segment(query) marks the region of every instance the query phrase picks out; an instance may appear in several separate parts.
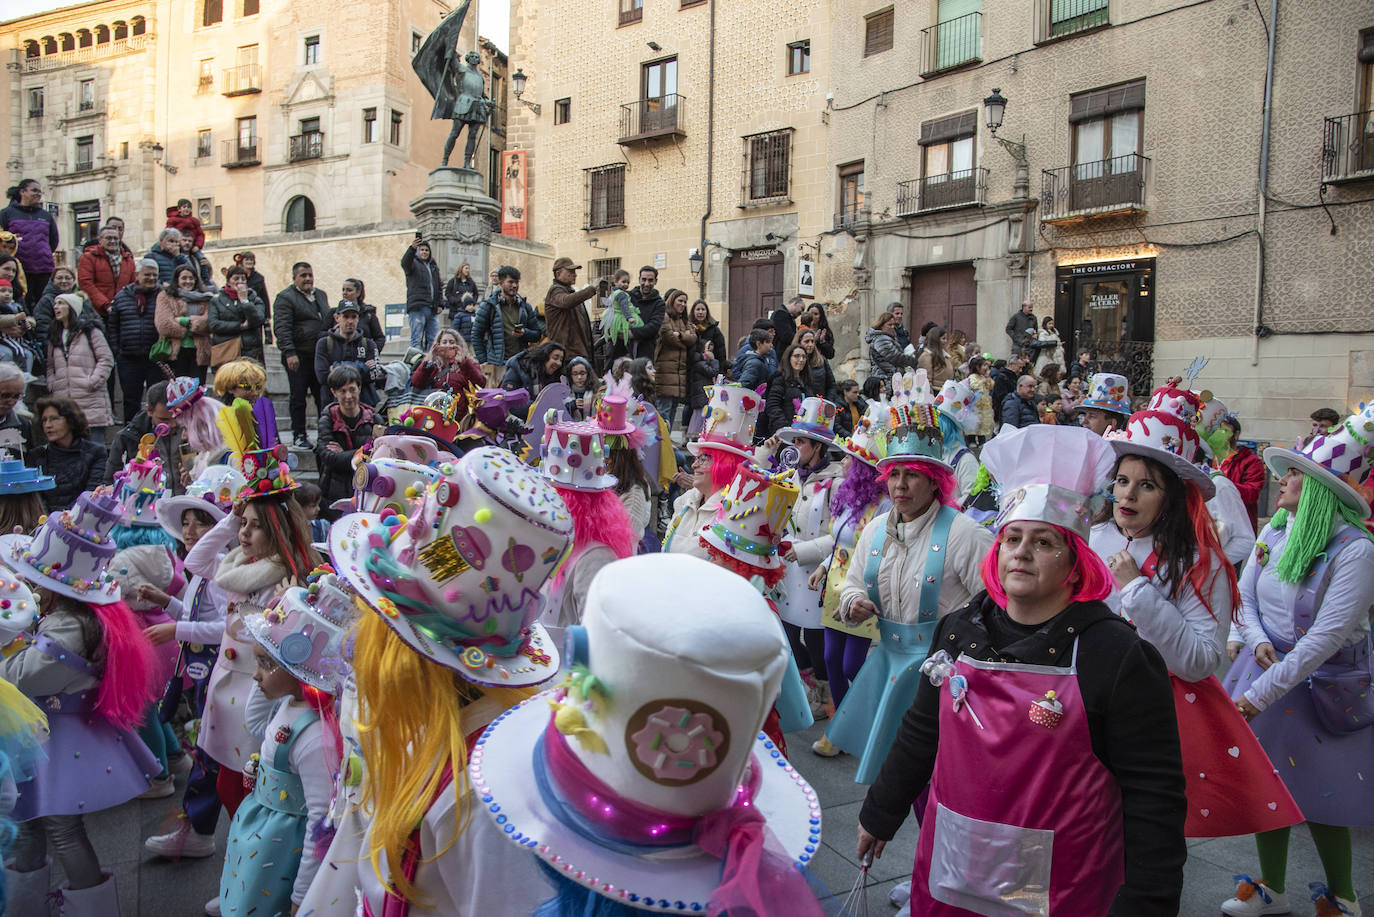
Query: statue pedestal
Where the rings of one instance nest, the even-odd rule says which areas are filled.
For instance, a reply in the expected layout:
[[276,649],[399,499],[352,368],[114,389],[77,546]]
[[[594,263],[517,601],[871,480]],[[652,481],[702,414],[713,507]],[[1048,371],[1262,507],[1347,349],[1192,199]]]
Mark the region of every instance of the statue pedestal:
[[500,218],[500,204],[485,193],[481,174],[472,168],[442,167],[430,172],[425,192],[409,205],[424,239],[430,242],[433,255],[445,281],[452,276],[455,269],[464,262],[468,263],[480,296],[487,288],[490,241]]

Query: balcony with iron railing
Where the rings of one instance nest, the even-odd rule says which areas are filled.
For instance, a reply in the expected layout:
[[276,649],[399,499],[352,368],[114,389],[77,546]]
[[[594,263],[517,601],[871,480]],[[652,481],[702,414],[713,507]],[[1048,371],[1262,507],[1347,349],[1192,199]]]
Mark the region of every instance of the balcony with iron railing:
[[641,99],[621,106],[621,119],[619,143],[625,145],[639,143],[665,137],[685,137],[685,97],[674,93],[655,98]]
[[1097,216],[1127,213],[1142,213],[1146,211],[1146,189],[1151,163],[1149,158],[1133,153],[1099,161],[1080,163],[1042,172],[1041,220],[1045,222],[1070,222]]
[[321,158],[323,154],[323,132],[315,131],[309,131],[289,138],[289,153],[288,158],[290,162]]
[[869,219],[869,214],[861,203],[842,207],[834,216],[834,231],[848,230],[860,222]]
[[229,97],[261,91],[261,69],[259,65],[250,64],[227,68],[223,72],[223,85],[221,91],[222,95]]
[[1364,111],[1338,117],[1329,117],[1325,119],[1322,159],[1322,183],[1336,183],[1374,178],[1374,111]]
[[988,168],[976,167],[970,169],[928,176],[918,179],[899,182],[897,188],[897,216],[907,216],[934,211],[971,206],[980,206],[986,203]]
[[921,76],[928,77],[981,61],[981,12],[974,12],[922,29],[923,61]]
[[250,143],[245,143],[235,139],[222,141],[222,150],[221,163],[222,167],[229,169],[260,165],[261,161],[259,154],[259,142],[255,139]]
[[213,74],[203,73],[198,76],[196,91],[196,95],[203,95],[213,91],[214,83]]
[[1110,25],[1109,0],[1035,0],[1034,21],[1034,41],[1038,44],[1103,27]]

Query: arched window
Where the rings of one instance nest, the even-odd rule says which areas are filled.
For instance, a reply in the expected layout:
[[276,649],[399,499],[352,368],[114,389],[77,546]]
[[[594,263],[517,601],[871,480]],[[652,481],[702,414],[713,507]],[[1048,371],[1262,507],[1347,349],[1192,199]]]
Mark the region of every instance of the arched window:
[[78,47],[83,48],[88,48],[93,46],[93,36],[91,31],[87,29],[80,29],[77,34],[78,42]]
[[146,30],[146,19],[140,16],[132,18],[132,35],[136,36],[143,35]]
[[301,232],[315,229],[315,208],[312,201],[308,197],[302,196],[295,196],[288,202],[285,213],[285,232]]
[[97,44],[107,44],[110,40],[110,30],[108,26],[102,24],[97,26],[95,30],[95,39]]
[[120,40],[127,39],[128,35],[128,27],[126,22],[122,21],[116,21],[113,25],[113,36],[115,40]]
[[71,51],[75,49],[75,41],[74,36],[70,33],[62,33],[59,37],[61,51]]
[[46,36],[41,40],[44,55],[57,53],[58,48],[56,39],[52,36]]
[[37,41],[31,39],[25,41],[25,54],[26,58],[32,58],[39,57],[41,53],[40,47]]

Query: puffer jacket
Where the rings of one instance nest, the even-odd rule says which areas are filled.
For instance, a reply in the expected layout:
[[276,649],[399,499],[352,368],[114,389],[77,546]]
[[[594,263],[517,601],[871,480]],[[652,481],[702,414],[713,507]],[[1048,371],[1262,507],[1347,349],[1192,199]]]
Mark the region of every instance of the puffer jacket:
[[193,237],[195,250],[203,249],[205,242],[205,237],[201,221],[193,215],[181,216],[176,206],[168,206],[166,210],[166,226],[180,231],[184,235]]
[[689,374],[693,348],[697,342],[697,331],[685,312],[678,315],[665,315],[659,331],[658,344],[653,360],[656,371],[655,392],[657,397],[687,398],[689,393]]
[[56,221],[43,204],[25,206],[12,199],[8,206],[0,211],[0,227],[20,237],[15,255],[27,273],[47,274],[53,271],[55,263],[53,253],[59,246],[60,239]]
[[136,259],[131,250],[121,244],[122,256],[118,275],[114,272],[107,254],[99,244],[87,246],[78,260],[77,271],[78,287],[89,296],[94,307],[100,315],[105,316],[113,299],[119,290],[133,282],[136,272]]
[[406,277],[406,312],[411,313],[424,308],[432,309],[436,314],[442,310],[443,302],[444,284],[437,265],[433,259],[421,260],[416,256],[414,247],[408,247],[402,256],[401,265]]
[[823,359],[818,367],[809,365],[803,370],[803,382],[810,395],[824,398],[838,404],[839,396],[836,380],[829,362]]
[[[374,425],[376,418],[373,408],[366,404],[359,404],[360,412],[354,419],[345,418],[338,404],[334,403],[327,406],[318,419],[316,444],[314,450],[320,471],[320,486],[323,493],[321,508],[327,508],[336,500],[353,496],[353,456],[356,451],[372,442]],[[340,445],[340,451],[332,452],[326,447],[332,442]]]
[[[230,296],[226,287],[211,299],[208,325],[212,345],[227,343],[235,336],[240,337],[241,355],[263,362],[264,358],[262,332],[262,327],[265,323],[266,306],[252,289],[247,290],[246,300]],[[241,327],[246,320],[248,324],[246,328]]]
[[809,394],[800,379],[785,377],[780,370],[772,376],[765,396],[766,408],[764,415],[760,417],[760,426],[766,420],[766,430],[756,430],[756,437],[766,437],[791,424],[795,416],[797,407]]
[[90,426],[98,427],[110,425],[114,419],[107,381],[114,367],[114,356],[103,332],[82,317],[74,332],[63,332],[59,343],[50,344],[48,349],[46,381],[51,396],[71,399],[81,408]]
[[[195,346],[197,366],[209,366],[211,358],[211,334],[209,326],[209,312],[211,296],[197,291],[182,291],[167,286],[157,297],[155,311],[155,324],[158,332],[162,337],[171,338],[178,354],[185,336],[191,333]],[[188,306],[194,304],[198,314],[189,316],[189,327],[178,320],[188,315]]]
[[693,412],[697,412],[704,408],[708,402],[706,387],[712,384],[721,371],[724,362],[719,355],[710,359],[704,357],[700,342],[691,352],[691,364],[689,372],[689,405]]
[[42,474],[51,475],[55,478],[55,488],[41,493],[46,511],[53,512],[70,508],[83,492],[93,490],[101,484],[107,458],[105,443],[88,438],[73,438],[71,446],[64,448],[50,442],[45,442],[34,450],[32,466],[38,468]]
[[143,289],[131,283],[119,292],[112,303],[106,326],[106,334],[110,347],[116,358],[130,358],[147,361],[150,350],[159,337],[155,323],[156,299],[160,292],[158,287]]
[[183,253],[170,254],[163,250],[160,245],[155,245],[144,257],[154,259],[159,265],[159,284],[166,284],[171,282],[173,272],[178,265],[188,265],[197,271],[197,276],[200,276],[201,266],[197,260]]
[[544,327],[535,310],[524,297],[517,295],[520,323],[524,330],[522,339],[517,342],[506,342],[501,310],[504,296],[499,286],[478,305],[473,319],[472,336],[469,340],[477,360],[481,364],[502,365],[512,356],[538,341],[543,335]]
[[320,338],[327,333],[332,323],[328,297],[316,286],[308,298],[293,284],[278,292],[271,306],[272,330],[284,361],[288,356],[295,355],[299,357],[303,368],[308,371]]
[[[53,321],[56,296],[61,295],[60,290],[50,282],[31,312],[35,323],[32,332],[33,341],[46,342]],[[101,315],[94,307],[89,297],[78,287],[73,289],[71,293],[82,296],[83,304],[80,317],[83,322],[90,322],[103,331],[104,323]]]
[[[376,344],[356,329],[353,338],[345,339],[336,328],[317,342],[313,365],[316,376],[322,386],[326,386],[329,373],[335,365],[350,364],[356,368],[361,378],[360,400],[365,404],[374,405],[378,402],[377,386],[385,382],[386,374],[378,359]],[[370,367],[366,364],[370,361],[374,364]]]
[[869,329],[865,336],[865,341],[869,348],[870,368],[870,376],[877,376],[888,380],[893,374],[908,368],[915,369],[919,359],[915,356],[909,356],[903,352],[896,339],[892,334],[876,329]]

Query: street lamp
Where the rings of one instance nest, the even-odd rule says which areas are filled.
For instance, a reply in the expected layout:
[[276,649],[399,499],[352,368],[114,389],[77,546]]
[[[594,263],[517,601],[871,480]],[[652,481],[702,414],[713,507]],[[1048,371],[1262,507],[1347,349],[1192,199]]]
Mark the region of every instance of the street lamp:
[[991,95],[983,100],[985,111],[985,122],[993,139],[1000,144],[1017,163],[1017,170],[1014,182],[1014,192],[1016,197],[1023,199],[1029,196],[1029,164],[1024,134],[1021,142],[1012,141],[996,135],[1002,124],[1008,99],[1000,94],[1000,89],[994,88]]
[[541,115],[541,105],[522,98],[526,83],[527,77],[521,68],[517,68],[516,72],[511,76],[512,88],[514,96],[521,102],[533,111],[535,115]]
[[688,261],[690,270],[692,275],[695,280],[700,282],[705,260],[699,249],[692,249],[689,254]]
[[163,161],[165,149],[159,142],[152,145],[151,149],[155,163],[159,165],[170,174],[175,175],[178,171],[177,167],[164,163]]

